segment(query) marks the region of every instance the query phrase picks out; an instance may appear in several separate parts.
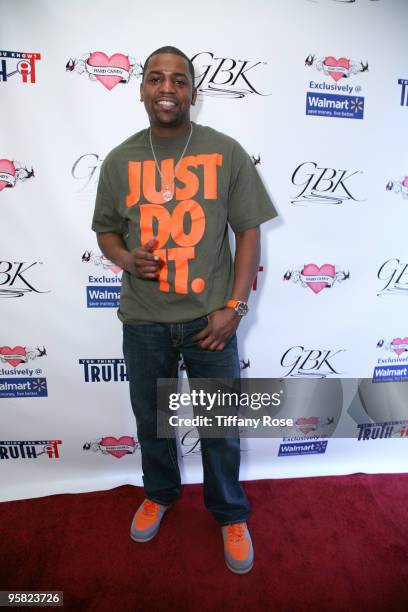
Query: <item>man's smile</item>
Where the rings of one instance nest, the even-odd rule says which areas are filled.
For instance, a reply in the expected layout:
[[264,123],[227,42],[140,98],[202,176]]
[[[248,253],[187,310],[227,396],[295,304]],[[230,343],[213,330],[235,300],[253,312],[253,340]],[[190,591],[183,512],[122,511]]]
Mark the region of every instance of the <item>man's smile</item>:
[[156,100],[155,99],[155,104],[161,108],[168,109],[173,108],[177,105],[175,101],[167,98],[160,98]]

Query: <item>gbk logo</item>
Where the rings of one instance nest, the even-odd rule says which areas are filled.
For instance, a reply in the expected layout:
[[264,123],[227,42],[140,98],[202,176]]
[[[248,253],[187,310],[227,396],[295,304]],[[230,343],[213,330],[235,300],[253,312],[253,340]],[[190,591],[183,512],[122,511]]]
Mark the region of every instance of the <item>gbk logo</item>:
[[357,202],[362,200],[356,197],[356,175],[362,175],[362,170],[354,170],[338,169],[322,166],[310,161],[299,164],[293,173],[291,179],[292,184],[298,189],[298,192],[291,201],[292,204],[301,205],[306,205],[310,203],[317,204],[338,205],[351,200]]
[[0,298],[18,298],[30,293],[35,293],[39,294],[46,293],[50,291],[41,291],[35,283],[32,278],[37,270],[37,266],[41,266],[43,262],[35,262],[31,263],[23,262],[0,261]]
[[401,106],[408,106],[408,79],[398,79],[398,84],[401,86],[400,103]]
[[340,349],[335,351],[331,349],[311,349],[298,345],[289,348],[283,355],[280,362],[281,366],[286,369],[285,377],[303,377],[324,378],[342,374],[337,364],[340,354],[345,352],[345,349]]
[[396,258],[392,258],[383,263],[379,269],[377,275],[378,279],[384,283],[385,283],[377,294],[378,296],[397,295],[408,296],[408,263],[405,263]]
[[29,169],[19,162],[6,159],[0,159],[0,192],[6,188],[14,188],[18,182],[24,182],[28,179],[34,177],[34,172],[33,168]]
[[408,199],[408,176],[403,176],[396,180],[391,180],[387,182],[386,189],[388,191],[393,191],[394,193],[401,194],[402,199]]
[[350,278],[350,273],[336,269],[336,266],[329,264],[325,264],[319,267],[313,263],[309,263],[297,269],[287,271],[283,277],[286,282],[290,280],[295,283],[299,283],[304,288],[310,288],[314,294],[320,293],[323,289],[332,288],[335,283],[341,283]]
[[266,62],[236,59],[225,57],[215,57],[214,53],[207,51],[196,53],[191,59],[195,66],[196,72],[196,79],[195,83],[199,93],[215,97],[234,98],[242,98],[250,94],[265,95],[271,95],[260,92],[260,86],[262,75],[262,66],[266,66]]
[[6,83],[12,77],[24,84],[34,84],[36,81],[36,61],[41,60],[41,54],[36,52],[3,51],[0,51],[0,82]]
[[66,65],[66,71],[71,72],[75,72],[80,75],[87,74],[90,81],[99,81],[104,87],[110,91],[118,84],[127,84],[132,76],[140,76],[142,73],[141,65],[132,57],[117,52],[110,57],[103,52],[99,51],[94,52],[85,54],[77,59],[70,58]]
[[74,163],[71,170],[71,175],[73,179],[77,181],[78,187],[78,193],[86,195],[93,195],[96,193],[100,169],[103,160],[97,153],[86,153],[88,154],[81,155]]

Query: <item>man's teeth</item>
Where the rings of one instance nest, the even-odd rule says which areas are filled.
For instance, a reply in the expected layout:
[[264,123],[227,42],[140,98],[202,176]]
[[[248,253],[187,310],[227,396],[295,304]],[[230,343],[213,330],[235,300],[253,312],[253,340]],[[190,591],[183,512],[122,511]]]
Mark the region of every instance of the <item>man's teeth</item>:
[[158,101],[158,104],[162,106],[170,107],[175,106],[175,103],[170,101],[164,100],[160,101]]

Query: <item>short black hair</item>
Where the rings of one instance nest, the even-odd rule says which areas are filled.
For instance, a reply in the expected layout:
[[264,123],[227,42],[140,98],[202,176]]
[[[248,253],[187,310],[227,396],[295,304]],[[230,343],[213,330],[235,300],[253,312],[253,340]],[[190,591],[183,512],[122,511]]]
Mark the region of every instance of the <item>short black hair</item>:
[[179,49],[173,46],[168,45],[163,47],[159,48],[150,54],[145,61],[143,66],[143,70],[142,81],[144,78],[145,72],[147,68],[150,58],[155,55],[168,53],[178,55],[182,57],[187,60],[190,74],[191,75],[193,87],[195,87],[195,75],[194,66],[190,58],[184,53]]

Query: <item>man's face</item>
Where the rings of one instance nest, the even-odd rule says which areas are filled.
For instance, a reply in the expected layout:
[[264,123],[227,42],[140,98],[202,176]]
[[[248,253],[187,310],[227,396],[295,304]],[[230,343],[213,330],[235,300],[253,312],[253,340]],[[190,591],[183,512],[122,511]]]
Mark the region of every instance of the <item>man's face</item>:
[[152,127],[173,128],[184,127],[190,123],[190,106],[195,103],[197,92],[193,87],[192,79],[188,67],[188,61],[181,56],[169,53],[153,55],[148,63],[141,86],[141,98],[144,103]]

